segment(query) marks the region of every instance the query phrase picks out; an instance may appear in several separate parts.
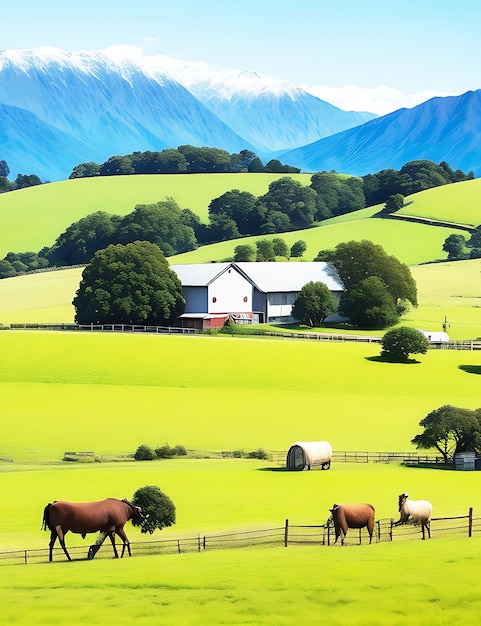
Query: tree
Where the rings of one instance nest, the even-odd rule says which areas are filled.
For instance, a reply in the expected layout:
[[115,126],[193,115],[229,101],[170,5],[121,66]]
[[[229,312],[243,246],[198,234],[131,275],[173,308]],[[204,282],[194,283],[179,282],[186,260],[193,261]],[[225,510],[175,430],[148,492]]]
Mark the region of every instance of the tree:
[[140,526],[142,533],[152,533],[157,529],[161,530],[165,527],[172,526],[176,521],[176,509],[172,500],[155,485],[140,487],[134,494],[132,498],[132,504],[141,508],[144,519],[140,524],[134,524]]
[[210,223],[208,229],[208,240],[217,242],[230,240],[238,238],[240,234],[238,230],[236,222],[231,218],[225,214],[221,213],[220,215],[215,214],[211,216]]
[[10,169],[6,161],[4,160],[0,160],[0,177],[4,177],[7,178],[10,172]]
[[152,205],[137,205],[133,212],[123,217],[119,225],[117,241],[121,243],[130,243],[137,240],[145,240],[157,244],[166,256],[189,251],[195,249],[197,242],[193,229],[183,223],[183,213],[173,198],[168,197],[164,200]]
[[303,186],[300,182],[289,177],[283,177],[269,184],[268,192],[259,198],[259,202],[266,207],[269,219],[269,214],[273,211],[279,211],[288,215],[294,228],[306,228],[311,226],[313,222],[316,210],[316,192],[309,187]]
[[256,240],[255,244],[257,249],[256,256],[256,261],[258,262],[275,261],[275,254],[273,245],[272,241],[266,239]]
[[381,212],[381,213],[386,214],[390,214],[394,213],[404,206],[404,196],[399,193],[395,193],[397,194],[390,195],[387,200]]
[[213,215],[225,215],[236,222],[239,233],[244,235],[257,233],[261,224],[265,217],[265,212],[259,205],[255,196],[249,192],[233,189],[212,200],[209,205],[209,213],[211,220]]
[[22,189],[34,186],[41,185],[42,183],[40,178],[36,174],[26,175],[18,174],[13,184],[16,189]]
[[284,239],[278,237],[272,238],[272,243],[275,256],[285,257],[285,258],[289,259],[290,255],[290,251],[288,246]]
[[240,244],[234,248],[234,262],[256,262],[256,250],[253,246],[246,244]]
[[50,265],[55,266],[66,266],[87,263],[96,251],[118,241],[117,229],[122,218],[102,211],[97,211],[73,223],[62,233],[58,236],[53,246],[46,251],[44,255],[48,258]]
[[161,250],[154,244],[144,241],[138,241],[125,245],[111,245],[104,249],[97,251],[83,272],[79,288],[73,301],[76,312],[75,319],[79,324],[98,323],[119,323],[165,325],[170,324],[184,311],[185,305],[180,281],[175,272],[171,270]]
[[347,291],[366,278],[373,276],[379,277],[385,284],[392,297],[394,303],[403,299],[408,300],[413,306],[417,306],[417,290],[415,282],[408,266],[402,263],[395,257],[386,253],[382,246],[367,240],[357,241],[351,241],[339,243],[334,250],[329,252],[323,251],[322,260],[318,254],[317,260],[330,261],[334,266]]
[[455,453],[459,452],[480,450],[481,436],[480,424],[477,418],[480,409],[473,411],[449,405],[445,405],[429,413],[429,414],[418,423],[424,428],[424,432],[415,436],[411,441],[417,448],[426,449],[436,448],[442,455],[445,463],[449,463]]
[[302,257],[304,253],[307,249],[307,245],[305,241],[303,240],[297,240],[292,246],[290,252],[290,256],[296,258]]
[[156,453],[149,446],[145,445],[140,445],[137,449],[134,455],[134,459],[138,461],[153,460],[156,458]]
[[73,168],[72,172],[69,176],[69,179],[98,176],[100,171],[100,165],[94,162],[86,162],[78,165]]
[[323,323],[324,319],[336,310],[337,306],[336,299],[325,283],[310,281],[303,286],[301,290],[297,295],[292,310],[292,315],[306,325],[313,327],[319,326]]
[[466,240],[464,236],[460,234],[450,234],[446,239],[443,244],[443,250],[448,253],[448,260],[458,260],[467,258],[468,254],[466,248]]
[[354,285],[344,292],[341,298],[339,310],[341,314],[349,318],[350,322],[357,327],[368,329],[382,329],[397,323],[398,319],[398,315],[395,303],[386,285],[383,280],[376,276],[371,276]]
[[429,346],[429,342],[425,335],[416,329],[407,327],[398,327],[385,333],[382,340],[382,349],[381,356],[396,360],[408,360],[409,354],[426,354]]

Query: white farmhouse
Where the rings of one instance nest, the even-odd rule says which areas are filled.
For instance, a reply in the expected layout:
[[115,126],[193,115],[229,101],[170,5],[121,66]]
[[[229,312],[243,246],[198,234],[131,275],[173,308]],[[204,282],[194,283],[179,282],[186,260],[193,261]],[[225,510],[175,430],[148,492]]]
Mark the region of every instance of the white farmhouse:
[[281,263],[269,262],[237,263],[224,263],[172,265],[182,284],[182,290],[186,303],[185,313],[177,321],[184,327],[202,328],[221,327],[229,316],[239,323],[261,323],[265,322],[286,323],[296,321],[292,316],[292,307],[297,294],[308,281],[319,281],[325,283],[338,300],[343,290],[342,283],[334,276],[328,263],[318,262],[295,262]]

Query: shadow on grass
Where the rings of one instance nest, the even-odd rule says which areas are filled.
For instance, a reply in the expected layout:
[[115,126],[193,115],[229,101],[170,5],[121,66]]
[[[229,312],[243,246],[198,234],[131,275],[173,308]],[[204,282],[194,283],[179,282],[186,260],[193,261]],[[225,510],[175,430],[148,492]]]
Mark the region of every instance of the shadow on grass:
[[365,357],[367,361],[386,363],[408,364],[409,365],[415,364],[419,364],[422,362],[412,358],[404,359],[396,359],[389,357],[379,355],[375,356]]
[[278,466],[276,467],[267,467],[257,468],[256,472],[257,471],[276,472],[289,472],[294,470],[290,470],[286,467],[282,467]]
[[458,368],[467,373],[481,375],[481,365],[477,366],[478,365],[459,365]]

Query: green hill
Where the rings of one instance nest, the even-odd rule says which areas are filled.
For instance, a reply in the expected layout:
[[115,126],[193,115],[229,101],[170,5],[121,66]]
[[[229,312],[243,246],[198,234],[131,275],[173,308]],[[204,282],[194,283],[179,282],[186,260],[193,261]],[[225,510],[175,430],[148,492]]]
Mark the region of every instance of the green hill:
[[[209,204],[211,200],[234,188],[250,192],[257,196],[267,192],[269,184],[286,174],[178,174],[174,175],[141,175],[89,178],[63,181],[20,190],[0,195],[0,217],[2,225],[2,239],[0,243],[0,259],[10,252],[38,251],[45,246],[51,246],[59,234],[72,223],[87,215],[100,210],[108,213],[123,215],[130,213],[137,204],[155,203],[169,196],[173,197],[181,208],[189,208],[207,222]],[[306,185],[310,183],[311,174],[292,174],[291,176]]]

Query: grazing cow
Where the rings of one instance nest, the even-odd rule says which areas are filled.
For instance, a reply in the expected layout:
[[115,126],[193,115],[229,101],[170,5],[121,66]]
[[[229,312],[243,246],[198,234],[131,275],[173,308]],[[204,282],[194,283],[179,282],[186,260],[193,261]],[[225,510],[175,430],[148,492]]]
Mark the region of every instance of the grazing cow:
[[42,529],[51,531],[49,561],[53,561],[53,548],[57,537],[69,562],[71,559],[65,545],[65,534],[69,531],[80,534],[85,538],[86,534],[100,531],[104,536],[89,548],[88,558],[92,559],[100,548],[105,538],[109,536],[113,547],[115,558],[119,558],[115,544],[115,532],[123,539],[122,558],[126,547],[131,557],[130,543],[124,530],[125,523],[132,518],[135,523],[140,524],[144,518],[140,508],[133,505],[126,499],[120,500],[109,498],[101,501],[82,503],[78,503],[63,501],[56,501],[47,505],[44,510]]
[[334,504],[333,508],[329,509],[332,514],[335,530],[336,538],[336,542],[341,535],[341,545],[344,545],[344,538],[349,528],[360,528],[367,527],[371,544],[373,535],[375,511],[374,506],[364,503],[362,504]]
[[416,525],[420,524],[422,528],[423,540],[425,539],[425,528],[428,533],[428,538],[430,538],[430,524],[432,512],[432,505],[429,501],[423,500],[412,501],[408,499],[409,494],[405,492],[399,495],[398,505],[398,509],[400,513],[400,519],[392,525],[397,526],[412,522]]

